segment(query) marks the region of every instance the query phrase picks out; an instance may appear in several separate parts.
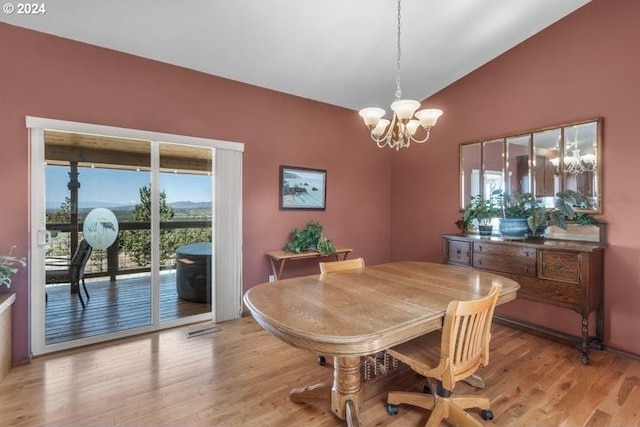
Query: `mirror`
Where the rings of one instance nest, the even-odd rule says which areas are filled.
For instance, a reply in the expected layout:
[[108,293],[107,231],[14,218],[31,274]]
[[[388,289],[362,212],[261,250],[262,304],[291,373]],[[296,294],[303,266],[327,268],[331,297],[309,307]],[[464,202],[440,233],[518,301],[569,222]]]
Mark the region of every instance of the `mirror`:
[[471,196],[480,194],[480,180],[481,158],[481,145],[477,143],[477,144],[460,145],[460,205],[463,207],[469,203]]
[[555,203],[555,194],[564,190],[573,190],[586,197],[590,203],[574,206],[574,210],[596,214],[603,213],[602,198],[601,146],[602,118],[571,123],[529,131],[488,140],[460,144],[460,208],[463,209],[471,197],[481,193],[485,199],[496,189],[512,193],[517,191],[523,193],[530,192],[547,207],[552,208]]
[[516,192],[525,193],[531,192],[529,151],[530,143],[530,134],[506,138],[506,147],[507,152],[506,159],[506,183],[504,190],[510,193]]
[[[498,140],[488,141],[482,143],[482,154],[483,152],[482,163],[483,190],[482,193],[484,199],[488,200],[492,192],[504,188],[504,178],[503,174],[504,156],[504,141],[501,139]],[[472,194],[470,195],[473,196],[480,193]]]
[[[596,121],[568,126],[563,128],[564,136],[564,155],[562,164],[560,169],[564,182],[563,188],[575,191],[588,198],[592,211],[599,211],[601,202],[600,193],[600,173],[598,168],[599,158],[599,127]],[[587,209],[587,206],[576,206],[575,209]]]
[[555,203],[555,194],[561,190],[560,184],[559,161],[561,157],[561,152],[560,145],[562,141],[562,130],[558,128],[533,133],[533,152],[534,156],[533,167],[533,175],[534,185],[533,192],[538,200],[542,201],[544,206],[548,208],[553,208]]

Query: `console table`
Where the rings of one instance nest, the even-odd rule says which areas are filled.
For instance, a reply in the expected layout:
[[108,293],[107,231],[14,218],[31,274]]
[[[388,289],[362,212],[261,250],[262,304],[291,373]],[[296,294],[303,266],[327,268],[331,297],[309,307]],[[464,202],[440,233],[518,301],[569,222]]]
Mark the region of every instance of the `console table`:
[[314,258],[318,258],[330,256],[335,256],[335,260],[337,261],[346,259],[349,253],[354,249],[337,247],[334,254],[329,255],[321,253],[317,251],[308,251],[297,253],[282,250],[276,251],[270,251],[266,253],[269,258],[273,274],[276,280],[280,278],[284,267],[287,260],[296,260]]
[[[482,238],[478,236],[458,235],[443,235],[443,253],[444,263],[472,267],[479,269],[496,272],[518,282],[521,286],[517,297],[542,303],[571,309],[580,314],[582,318],[580,348],[582,364],[588,364],[588,350],[591,343],[601,349],[604,335],[603,272],[604,245],[599,243],[546,239],[504,240],[500,238]],[[595,337],[589,337],[589,314],[596,311]],[[521,326],[534,326],[525,322],[504,319]],[[540,332],[543,328],[534,328]]]
[[2,381],[9,371],[12,366],[12,306],[16,299],[16,293],[8,293],[6,294],[0,294],[0,381]]

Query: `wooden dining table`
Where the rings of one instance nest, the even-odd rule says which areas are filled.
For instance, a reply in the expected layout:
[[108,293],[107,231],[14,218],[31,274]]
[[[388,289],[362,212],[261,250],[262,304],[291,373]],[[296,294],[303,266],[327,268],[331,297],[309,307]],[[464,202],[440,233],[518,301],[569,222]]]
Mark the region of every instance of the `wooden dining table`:
[[333,382],[312,385],[293,390],[290,395],[292,401],[296,402],[330,396],[332,412],[350,426],[359,426],[358,415],[362,406],[361,357],[373,354],[441,328],[447,305],[452,301],[476,299],[486,295],[493,284],[502,284],[499,304],[515,299],[520,284],[512,280],[495,274],[457,266],[423,262],[403,261],[370,266],[360,269],[317,275],[298,277],[258,285],[245,292],[244,303],[254,318],[263,328],[290,345],[316,353],[334,357],[334,369]]

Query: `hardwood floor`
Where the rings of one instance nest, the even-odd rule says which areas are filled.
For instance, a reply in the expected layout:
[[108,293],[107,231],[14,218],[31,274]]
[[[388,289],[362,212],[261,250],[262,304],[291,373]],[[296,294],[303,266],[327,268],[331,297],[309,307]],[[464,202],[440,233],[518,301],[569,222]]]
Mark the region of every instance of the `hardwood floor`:
[[[77,295],[69,293],[69,285],[47,285],[46,324],[46,345],[149,325],[151,321],[150,277],[147,273],[132,276],[118,277],[116,284],[111,284],[108,279],[87,279],[86,283],[91,299],[84,310]],[[211,311],[210,304],[185,301],[179,298],[176,291],[175,270],[163,271],[160,276],[160,321],[166,321]]]
[[[259,327],[250,316],[237,320],[221,323],[219,332],[188,338],[187,333],[209,324],[198,324],[44,356],[36,359],[29,365],[13,368],[0,386],[0,426],[7,426],[292,426],[340,426],[344,424],[330,412],[328,402],[322,401],[300,404],[292,403],[287,396],[291,388],[331,380],[332,370],[329,363],[323,367],[316,364],[316,355],[288,346]],[[582,365],[577,351],[572,347],[494,323],[490,364],[480,372],[487,384],[485,392],[490,396],[496,419],[486,425],[513,426],[640,426],[640,361],[628,359],[602,351],[593,350],[589,367]],[[380,382],[365,387],[365,398],[361,421],[362,426],[408,426],[423,425],[428,415],[427,411],[403,405],[397,417],[386,414],[384,391],[377,391]],[[388,389],[421,390],[422,382],[409,371],[405,371]],[[461,382],[455,390],[459,393],[483,393]],[[482,421],[475,411],[473,417]]]

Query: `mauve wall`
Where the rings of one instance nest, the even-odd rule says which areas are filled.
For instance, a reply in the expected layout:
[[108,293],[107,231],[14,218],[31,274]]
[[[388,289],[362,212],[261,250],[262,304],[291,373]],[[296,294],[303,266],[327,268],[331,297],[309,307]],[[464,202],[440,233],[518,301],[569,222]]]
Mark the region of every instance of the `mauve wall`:
[[[604,164],[604,215],[599,218],[608,224],[608,246],[605,257],[605,344],[640,355],[640,242],[638,228],[640,213],[640,192],[637,188],[640,128],[638,117],[640,102],[640,50],[636,46],[640,36],[640,2],[633,0],[595,0],[432,97],[429,102],[444,109],[445,115],[435,130],[428,148],[399,153],[392,161],[392,260],[411,259],[441,260],[441,233],[457,231],[454,223],[458,218],[458,143],[599,116],[604,118],[603,152]],[[580,324],[578,315],[571,311],[523,301],[516,301],[499,309],[504,313],[577,334]]]
[[[0,212],[0,252],[6,252],[11,244],[18,245],[18,255],[28,255],[29,175],[26,115],[236,141],[245,144],[243,184],[244,246],[244,290],[267,280],[270,268],[264,252],[283,247],[292,227],[303,227],[309,219],[315,219],[324,225],[327,236],[355,249],[353,256],[363,256],[371,265],[389,260],[390,196],[390,152],[379,150],[370,142],[355,112],[243,84],[132,56],[26,30],[0,23],[0,192],[3,203]],[[291,212],[278,210],[278,176],[280,164],[326,169],[328,176],[327,210],[323,212]],[[29,314],[27,269],[23,269],[15,278],[12,290],[18,294],[14,307],[13,352],[14,363],[27,359],[29,353],[28,330]],[[317,263],[289,264],[286,275],[317,271]]]

